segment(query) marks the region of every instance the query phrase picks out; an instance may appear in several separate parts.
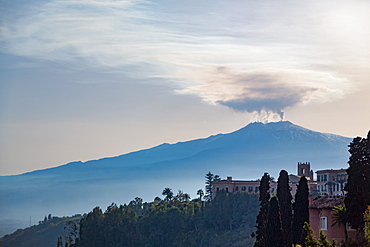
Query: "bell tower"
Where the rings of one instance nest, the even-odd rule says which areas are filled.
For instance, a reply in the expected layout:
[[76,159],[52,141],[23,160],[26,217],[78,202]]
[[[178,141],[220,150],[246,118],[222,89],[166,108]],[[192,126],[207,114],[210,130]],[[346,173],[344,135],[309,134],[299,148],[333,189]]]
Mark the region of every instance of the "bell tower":
[[297,171],[297,175],[300,176],[304,176],[308,179],[313,180],[313,172],[310,168],[310,162],[306,162],[304,163],[298,162]]

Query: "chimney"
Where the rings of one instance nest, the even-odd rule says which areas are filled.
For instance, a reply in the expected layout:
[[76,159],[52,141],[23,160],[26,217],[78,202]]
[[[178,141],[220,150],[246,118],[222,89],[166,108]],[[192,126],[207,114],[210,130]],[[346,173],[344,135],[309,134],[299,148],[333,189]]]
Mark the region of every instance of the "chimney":
[[230,176],[228,176],[227,179],[227,181],[232,181],[232,177]]

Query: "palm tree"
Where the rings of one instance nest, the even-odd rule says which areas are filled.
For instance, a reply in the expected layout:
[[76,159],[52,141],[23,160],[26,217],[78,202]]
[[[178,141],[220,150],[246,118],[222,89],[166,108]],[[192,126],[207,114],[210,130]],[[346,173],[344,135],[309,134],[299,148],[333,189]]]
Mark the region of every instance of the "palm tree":
[[344,194],[344,183],[348,182],[347,181],[342,179],[343,180],[337,180],[337,181],[340,185],[340,189],[342,193],[343,196]]
[[171,188],[165,188],[162,193],[163,196],[164,194],[165,198],[164,200],[168,201],[172,199],[173,197],[173,193]]
[[204,193],[202,189],[200,189],[197,191],[197,195],[199,195],[199,200],[202,201],[202,197],[204,196]]
[[190,195],[188,193],[184,193],[183,196],[184,201],[188,202],[190,199]]
[[340,205],[336,207],[335,206],[332,212],[333,218],[333,222],[332,226],[338,225],[339,227],[343,226],[344,230],[345,238],[346,243],[348,239],[347,226],[347,213],[345,205]]
[[330,181],[325,184],[326,185],[329,187],[329,195],[332,195],[333,193],[333,186],[336,184],[334,182]]
[[174,198],[173,199],[174,201],[179,202],[183,202],[184,200],[184,194],[182,190],[178,190],[178,192]]

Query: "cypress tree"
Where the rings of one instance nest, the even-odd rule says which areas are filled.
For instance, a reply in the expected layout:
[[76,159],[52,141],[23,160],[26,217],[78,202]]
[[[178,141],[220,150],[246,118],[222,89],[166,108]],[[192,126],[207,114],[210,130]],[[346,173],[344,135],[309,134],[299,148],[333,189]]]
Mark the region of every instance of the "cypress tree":
[[283,237],[282,233],[283,233],[282,229],[280,211],[279,205],[278,201],[276,197],[272,197],[270,201],[268,210],[268,214],[266,230],[266,246],[271,247],[279,247],[283,246]]
[[348,221],[352,228],[363,230],[364,224],[363,216],[368,204],[370,204],[370,163],[370,145],[369,141],[370,137],[370,130],[367,138],[355,137],[349,146],[349,151],[351,155],[348,162],[349,166],[347,170],[348,177],[348,181],[346,185],[344,190],[348,192],[345,198],[345,204],[348,214]]
[[283,235],[284,245],[282,246],[291,247],[292,245],[292,197],[290,191],[289,183],[289,179],[287,171],[283,170],[281,170],[279,176],[278,181],[277,194],[280,210],[281,220]]
[[270,197],[270,192],[269,194],[270,187],[269,183],[270,181],[270,177],[268,173],[264,173],[264,174],[261,179],[259,189],[259,194],[260,208],[258,216],[257,214],[256,226],[257,230],[256,231],[256,240],[254,243],[254,247],[263,247],[267,246],[265,242],[266,231],[267,219],[269,201]]
[[305,222],[309,223],[309,199],[308,201],[309,192],[307,180],[303,175],[299,181],[295,197],[295,201],[293,204],[293,221],[292,225],[293,243],[298,244],[304,246],[305,240],[307,233],[303,228]]

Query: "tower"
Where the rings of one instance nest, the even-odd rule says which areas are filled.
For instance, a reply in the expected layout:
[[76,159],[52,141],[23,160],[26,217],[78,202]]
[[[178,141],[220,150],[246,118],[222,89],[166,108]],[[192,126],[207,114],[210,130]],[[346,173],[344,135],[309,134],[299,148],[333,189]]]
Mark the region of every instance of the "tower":
[[300,176],[304,176],[308,179],[313,180],[313,172],[310,168],[310,162],[306,162],[304,163],[298,162],[297,171],[297,175]]

